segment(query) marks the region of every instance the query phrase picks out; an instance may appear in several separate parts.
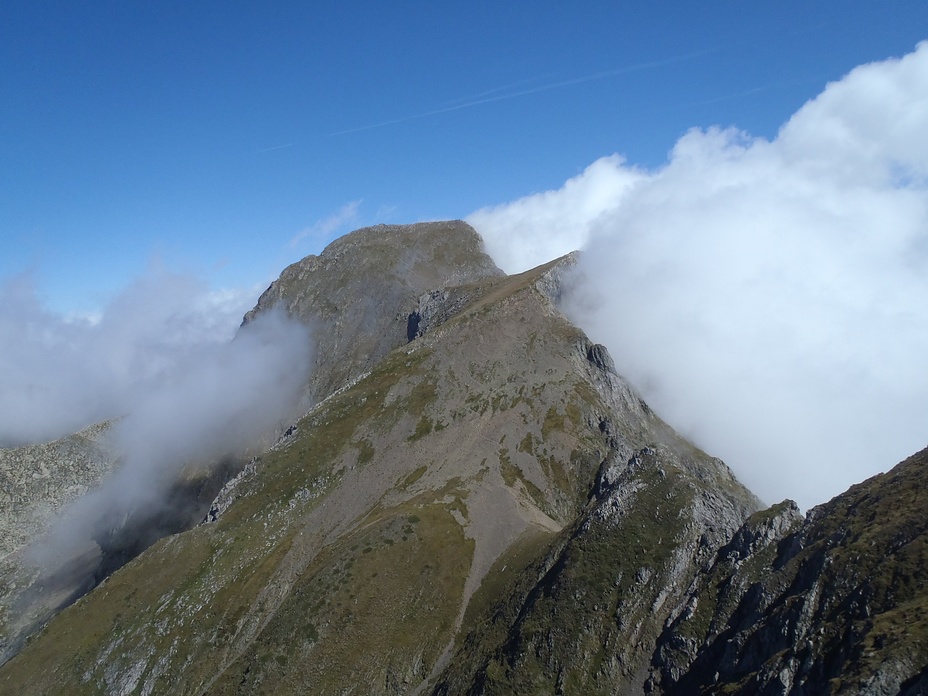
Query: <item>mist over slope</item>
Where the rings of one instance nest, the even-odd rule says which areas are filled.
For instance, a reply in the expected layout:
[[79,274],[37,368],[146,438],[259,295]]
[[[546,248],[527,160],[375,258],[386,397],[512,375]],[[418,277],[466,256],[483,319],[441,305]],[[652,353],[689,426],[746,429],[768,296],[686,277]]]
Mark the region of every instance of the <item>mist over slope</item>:
[[132,411],[112,426],[108,437],[121,460],[118,468],[98,487],[64,510],[52,532],[32,554],[47,563],[63,556],[76,540],[94,538],[104,520],[123,519],[131,515],[157,513],[174,504],[168,493],[186,467],[204,468],[225,457],[239,456],[253,446],[262,450],[272,442],[275,429],[292,416],[307,376],[313,348],[308,329],[279,312],[268,312],[241,329],[234,340],[187,357],[136,399]]
[[875,472],[875,463],[898,461],[928,441],[928,378],[922,357],[928,353],[928,140],[928,42],[904,57],[858,67],[796,112],[771,142],[732,128],[693,129],[677,141],[664,168],[649,172],[629,166],[618,155],[599,160],[560,188],[473,213],[468,220],[480,231],[495,262],[510,273],[581,246],[585,250],[567,311],[593,338],[608,345],[620,369],[675,427],[730,463],[745,483],[770,502],[791,496],[804,508],[821,502]]
[[[47,441],[42,444],[0,449],[2,556],[0,560],[0,663],[14,653],[31,632],[161,537],[182,531],[201,521],[218,489],[244,465],[246,455],[262,451],[273,442],[282,423],[291,422],[312,365],[313,345],[309,328],[275,309],[236,330],[243,312],[239,293],[212,294],[193,279],[156,270],[127,288],[94,320],[65,318],[44,309],[26,278],[5,287],[0,310],[0,359],[13,367],[0,372],[0,431],[3,445]],[[68,429],[96,422],[75,435],[47,442]]]
[[154,263],[146,272],[109,300],[95,317],[69,317],[46,308],[33,276],[25,274],[0,283],[0,378],[0,448],[59,438],[93,423],[125,415],[191,361],[211,362],[210,353],[233,337],[244,313],[253,303],[257,290],[213,292],[194,276],[172,272]]
[[311,365],[312,345],[308,327],[272,311],[239,330],[240,319],[253,300],[250,292],[211,293],[199,280],[155,266],[115,296],[94,319],[65,317],[46,309],[30,276],[15,278],[0,289],[0,361],[10,368],[0,371],[0,448],[51,440],[97,422],[110,421],[105,437],[120,465],[101,485],[63,510],[51,536],[32,552],[46,564],[55,564],[79,540],[91,539],[102,519],[159,510],[170,487],[186,465],[203,465],[254,446],[292,412]]

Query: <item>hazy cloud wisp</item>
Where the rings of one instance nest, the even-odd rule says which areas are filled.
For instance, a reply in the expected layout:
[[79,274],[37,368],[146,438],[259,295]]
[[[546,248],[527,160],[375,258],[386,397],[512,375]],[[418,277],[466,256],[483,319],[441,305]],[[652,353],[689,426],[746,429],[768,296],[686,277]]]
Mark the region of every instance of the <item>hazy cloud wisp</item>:
[[823,501],[928,444],[928,264],[928,80],[928,42],[905,57],[859,67],[801,108],[770,142],[733,129],[691,130],[678,141],[664,167],[651,173],[629,168],[617,156],[600,160],[559,189],[474,213],[469,219],[484,237],[489,253],[508,272],[517,272],[579,247],[586,249],[578,269],[584,279],[568,310],[593,338],[608,345],[619,367],[670,422],[712,453],[724,457],[747,485],[769,502],[790,496],[806,507]]
[[123,290],[94,319],[65,317],[46,308],[40,300],[33,280],[28,274],[13,278],[0,286],[0,432],[0,447],[53,439],[93,423],[129,413],[138,399],[165,378],[175,367],[210,346],[217,346],[231,339],[245,311],[255,303],[255,291],[212,292],[196,279],[154,267]]
[[361,200],[355,200],[346,204],[330,215],[317,221],[294,236],[290,242],[290,248],[300,248],[307,240],[319,244],[320,242],[327,243],[335,233],[349,225],[357,223]]
[[145,392],[138,394],[129,413],[113,425],[108,435],[121,457],[118,468],[97,488],[70,504],[50,533],[31,553],[32,558],[53,570],[75,547],[120,531],[120,525],[132,520],[143,521],[149,516],[170,521],[174,510],[191,504],[186,500],[171,500],[170,491],[189,469],[215,465],[224,457],[242,457],[250,447],[265,448],[277,428],[292,418],[308,374],[311,358],[311,345],[308,328],[273,310],[245,325],[232,341],[203,348],[185,357]]
[[116,419],[106,434],[120,458],[117,468],[96,488],[64,509],[50,534],[29,552],[50,571],[93,538],[116,531],[131,518],[141,521],[150,516],[170,518],[172,506],[190,505],[189,501],[171,501],[169,493],[187,467],[211,466],[227,456],[241,457],[249,447],[266,445],[277,427],[291,419],[307,379],[312,357],[312,343],[307,327],[277,311],[265,312],[239,329],[242,314],[254,303],[253,291],[210,292],[197,280],[155,268],[120,293],[95,320],[70,320],[43,308],[28,277],[15,278],[3,290],[0,305],[0,361],[14,367],[0,374],[0,440],[4,446],[51,439],[105,419]]

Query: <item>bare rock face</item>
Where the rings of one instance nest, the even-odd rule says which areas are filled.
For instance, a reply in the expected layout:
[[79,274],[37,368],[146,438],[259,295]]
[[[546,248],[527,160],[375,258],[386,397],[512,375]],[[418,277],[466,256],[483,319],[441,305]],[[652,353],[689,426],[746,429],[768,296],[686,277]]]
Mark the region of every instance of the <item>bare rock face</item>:
[[648,693],[665,693],[681,680],[701,653],[708,636],[716,636],[726,630],[737,609],[749,594],[754,593],[748,600],[755,620],[767,607],[756,596],[756,580],[763,576],[779,554],[780,543],[790,534],[801,528],[804,519],[791,500],[752,515],[729,541],[715,552],[711,564],[694,579],[681,603],[681,611],[668,623],[659,639],[652,663],[652,673],[647,685]]

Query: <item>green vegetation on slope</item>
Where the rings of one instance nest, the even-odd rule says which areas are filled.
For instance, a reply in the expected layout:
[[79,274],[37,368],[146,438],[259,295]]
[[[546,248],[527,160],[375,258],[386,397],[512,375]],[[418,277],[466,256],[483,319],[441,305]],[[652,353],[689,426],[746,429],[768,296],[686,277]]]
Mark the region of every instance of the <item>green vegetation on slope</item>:
[[265,628],[256,638],[248,652],[228,668],[211,690],[213,694],[258,693],[299,693],[310,684],[316,693],[337,693],[347,684],[364,684],[368,693],[407,692],[427,676],[431,665],[451,639],[465,581],[470,568],[474,542],[465,538],[460,526],[442,505],[415,507],[415,514],[400,510],[382,516],[324,550],[302,574]]

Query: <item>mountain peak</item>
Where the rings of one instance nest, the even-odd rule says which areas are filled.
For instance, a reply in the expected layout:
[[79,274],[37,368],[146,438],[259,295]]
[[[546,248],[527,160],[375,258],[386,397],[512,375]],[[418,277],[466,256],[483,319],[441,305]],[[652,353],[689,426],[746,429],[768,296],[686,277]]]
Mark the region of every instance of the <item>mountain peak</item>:
[[332,393],[372,367],[389,352],[406,342],[409,316],[416,309],[419,297],[429,291],[504,275],[484,252],[481,239],[474,229],[460,220],[399,225],[378,225],[357,230],[331,242],[319,256],[311,255],[287,267],[261,296],[255,308],[245,315],[243,323],[248,323],[261,313],[277,308],[311,326],[316,349],[311,379],[304,402],[308,405]]

